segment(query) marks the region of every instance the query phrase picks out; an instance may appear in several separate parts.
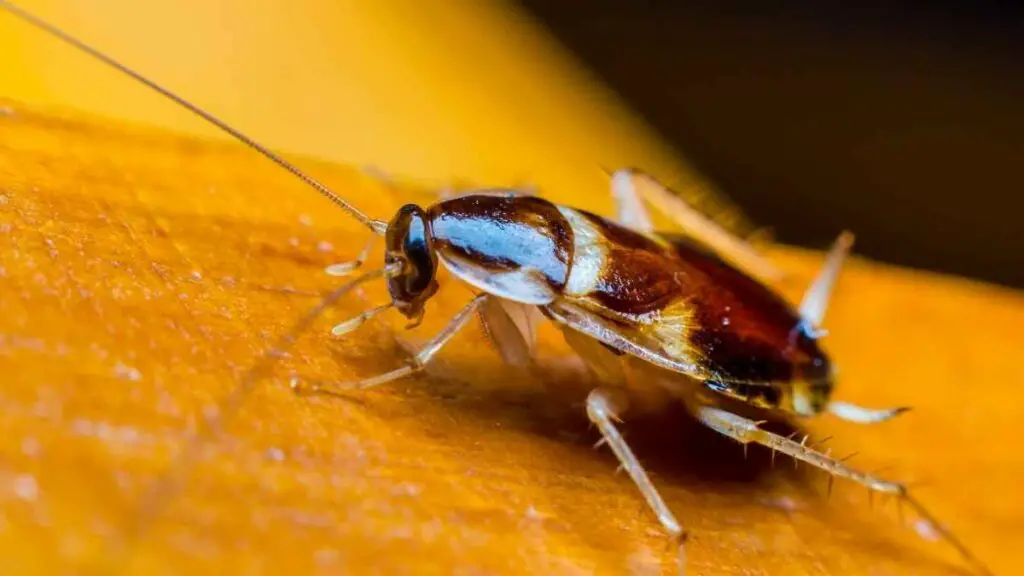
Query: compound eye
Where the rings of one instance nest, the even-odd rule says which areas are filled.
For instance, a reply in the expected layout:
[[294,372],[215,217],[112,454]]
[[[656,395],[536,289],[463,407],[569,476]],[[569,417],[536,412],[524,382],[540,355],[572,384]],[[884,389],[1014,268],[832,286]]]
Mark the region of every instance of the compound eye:
[[425,221],[420,218],[414,218],[410,223],[409,229],[403,248],[404,255],[407,262],[407,271],[410,275],[410,291],[417,292],[426,289],[433,278],[435,268],[434,257],[432,253]]
[[389,280],[389,289],[397,308],[405,314],[417,314],[421,309],[424,302],[435,292],[437,287],[435,277],[437,262],[433,249],[431,233],[426,213],[419,206],[408,205],[401,208],[389,225],[386,241],[388,245],[387,260],[389,264],[400,263],[402,268]]

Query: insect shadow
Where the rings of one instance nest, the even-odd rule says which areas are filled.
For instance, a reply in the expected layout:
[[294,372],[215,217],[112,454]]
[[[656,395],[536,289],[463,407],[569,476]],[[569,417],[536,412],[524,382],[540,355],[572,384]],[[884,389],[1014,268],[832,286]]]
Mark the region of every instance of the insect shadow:
[[[420,396],[466,416],[566,444],[592,446],[601,437],[587,419],[584,406],[587,395],[599,382],[580,365],[570,362],[541,362],[534,370],[525,370],[500,364],[500,359],[485,357],[464,357],[456,353],[447,353],[432,362],[426,373],[396,383],[403,397],[410,395]],[[702,425],[691,416],[679,401],[665,401],[654,410],[630,418],[624,425],[624,433],[640,445],[638,453],[656,474],[697,488],[703,485],[721,486],[725,483],[756,484],[769,474],[780,474],[802,481],[820,480],[822,476],[793,466],[781,459],[773,465],[768,450],[750,450],[745,454],[742,445]],[[393,368],[407,359],[406,344],[379,332],[366,337],[372,340],[373,353],[352,350],[344,341],[327,343],[328,353],[339,366],[359,366],[359,372],[375,373]],[[350,393],[330,394],[323,397],[357,405],[372,412],[373,405],[365,391],[354,390]],[[775,424],[774,431],[787,434],[800,432],[797,428],[784,424]],[[614,463],[608,454],[595,449],[594,457]],[[387,393],[384,388],[375,388],[373,393]]]
[[[824,507],[835,506],[827,488],[827,475],[806,466],[794,466],[792,460],[756,446],[746,451],[742,445],[698,423],[680,402],[669,401],[621,425],[645,467],[662,482],[695,494],[727,494],[783,516],[821,513]],[[504,366],[495,370],[494,359],[448,354],[434,362],[428,372],[396,384],[400,391],[376,390],[376,394],[395,394],[408,401],[440,404],[444,410],[458,413],[460,422],[468,418],[569,446],[590,448],[601,435],[591,426],[584,412],[585,398],[597,381],[580,366],[558,363],[528,372]],[[910,549],[877,530],[875,523],[890,521],[882,515],[865,512],[844,515],[843,522],[857,538],[843,545],[859,547],[876,559],[932,567],[953,574],[970,574],[929,555]],[[327,345],[331,355],[340,365],[360,365],[360,371],[375,372],[400,363],[407,353],[400,342],[390,338],[391,346],[378,347],[373,355],[354,352],[337,342]],[[322,401],[351,402],[366,414],[374,414],[376,405],[365,392],[322,396]],[[805,431],[785,421],[766,423],[765,428],[784,435],[802,435]],[[591,450],[591,458],[607,463],[609,474],[614,470],[615,459],[603,450]],[[784,483],[790,496],[781,496],[769,487]],[[372,337],[376,345],[388,340],[380,334]],[[605,544],[595,541],[590,543],[598,549]],[[864,509],[870,510],[865,494]],[[637,494],[638,511],[642,503]]]

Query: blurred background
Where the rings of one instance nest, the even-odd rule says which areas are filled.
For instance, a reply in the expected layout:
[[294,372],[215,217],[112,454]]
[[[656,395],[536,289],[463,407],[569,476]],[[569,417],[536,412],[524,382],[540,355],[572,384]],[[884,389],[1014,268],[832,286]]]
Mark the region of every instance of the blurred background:
[[736,1],[630,2],[563,0],[526,0],[523,4],[668,140],[737,202],[755,221],[773,226],[780,241],[823,247],[841,227],[858,233],[857,252],[891,262],[967,275],[1016,286],[1024,286],[1024,194],[1024,9],[1014,4],[892,1],[881,3],[794,2],[766,4]]
[[[878,5],[798,2],[771,7],[736,1],[640,2],[528,0],[520,5],[474,1],[357,3],[310,0],[297,7],[276,0],[224,1],[35,0],[24,5],[163,82],[276,148],[350,164],[370,165],[435,186],[458,181],[495,185],[535,184],[551,198],[594,198],[586,208],[608,210],[604,169],[634,164],[653,172],[714,212],[726,195],[783,241],[823,249],[843,227],[858,233],[857,253],[897,264],[954,273],[1024,287],[1024,235],[1017,232],[1024,206],[1020,160],[1024,159],[1024,36],[1020,9],[956,3],[885,2]],[[217,133],[155,96],[7,17],[0,19],[0,46],[5,54],[0,94],[19,100],[70,107],[212,136]],[[704,174],[724,195],[711,193]]]

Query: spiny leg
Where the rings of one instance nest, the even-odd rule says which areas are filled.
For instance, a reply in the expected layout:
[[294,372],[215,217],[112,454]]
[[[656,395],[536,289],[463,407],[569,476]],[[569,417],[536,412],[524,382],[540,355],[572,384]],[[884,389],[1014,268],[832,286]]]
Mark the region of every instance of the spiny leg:
[[620,169],[613,174],[611,180],[612,192],[617,208],[617,219],[624,225],[638,231],[648,233],[654,232],[651,220],[643,205],[644,200],[678,224],[684,233],[756,276],[771,280],[777,280],[783,278],[783,273],[748,242],[732,233],[694,208],[651,176],[634,169]]
[[424,345],[413,357],[411,362],[401,367],[379,375],[352,382],[305,382],[297,378],[292,378],[291,387],[297,392],[303,392],[307,391],[314,393],[339,394],[346,390],[363,389],[389,382],[421,372],[436,353],[461,329],[471,320],[478,309],[487,299],[488,295],[482,294],[477,296],[461,309],[435,337]]
[[817,335],[821,334],[818,330],[821,325],[825,315],[833,288],[845,259],[852,247],[854,240],[854,235],[848,231],[844,231],[837,239],[826,258],[825,263],[817,276],[805,292],[799,308],[800,315],[809,333]]
[[618,416],[627,407],[623,396],[610,388],[596,388],[588,395],[586,409],[588,417],[599,429],[603,437],[602,443],[607,444],[615,454],[624,469],[632,479],[666,531],[675,538],[682,539],[685,532],[666,504],[614,424],[615,421],[621,422]]
[[678,543],[677,569],[680,575],[684,574],[686,564],[684,540],[684,531],[659,494],[614,424],[628,407],[625,389],[628,385],[626,370],[622,358],[596,340],[577,331],[563,327],[562,331],[566,341],[585,363],[590,371],[604,385],[590,392],[587,401],[587,412],[589,419],[601,430],[602,438],[596,446],[608,444],[619,460],[621,469],[625,469],[641,492],[649,507],[653,510],[663,527]]
[[702,423],[722,434],[746,445],[753,442],[812,465],[828,473],[832,477],[846,478],[866,487],[873,492],[895,496],[909,505],[951,545],[956,549],[963,559],[983,574],[991,573],[952,532],[940,523],[922,504],[912,497],[904,484],[888,481],[852,468],[843,462],[817,450],[801,442],[761,429],[758,422],[718,408],[699,406],[694,410],[697,417]]

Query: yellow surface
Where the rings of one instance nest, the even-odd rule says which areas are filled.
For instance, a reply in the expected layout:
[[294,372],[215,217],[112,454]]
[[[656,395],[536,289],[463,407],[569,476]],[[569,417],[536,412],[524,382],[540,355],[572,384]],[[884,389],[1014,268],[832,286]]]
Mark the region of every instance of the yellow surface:
[[[67,573],[119,550],[137,573],[283,573],[645,574],[671,570],[672,555],[628,478],[614,475],[611,454],[594,451],[580,403],[589,387],[551,333],[545,334],[544,375],[523,376],[503,368],[475,330],[458,337],[428,378],[409,380],[348,399],[296,398],[282,385],[290,374],[345,379],[397,367],[404,357],[389,322],[373,322],[345,341],[329,338],[328,326],[359,311],[362,299],[349,297],[310,332],[188,474],[182,493],[163,501],[156,520],[140,521],[139,498],[164,472],[196,423],[224,397],[262,349],[335,283],[320,272],[324,265],[354,257],[366,234],[295,180],[244,149],[33,108],[64,106],[210,135],[181,113],[0,14],[0,47],[14,56],[16,74],[0,76],[3,94],[14,97],[0,117],[0,231],[11,241],[0,254],[0,411],[0,556],[15,573]],[[449,2],[441,9],[332,8],[333,2],[305,3],[302,10],[223,2],[220,9],[118,6],[103,10],[42,2],[38,11],[126,59],[273,145],[359,165],[371,163],[429,184],[456,178],[498,184],[531,181],[554,199],[607,211],[606,180],[596,167],[635,164],[678,175],[683,169],[622,112],[504,12]],[[871,405],[914,405],[916,410],[885,426],[859,427],[824,419],[811,425],[818,438],[833,434],[836,453],[858,452],[862,467],[895,465],[895,478],[928,481],[918,495],[1001,575],[1019,572],[1021,455],[1015,444],[1024,299],[1018,292],[855,261],[844,276],[829,320],[829,348],[841,366],[841,397]],[[863,491],[841,483],[827,500],[822,476],[785,465],[771,468],[764,450],[743,450],[672,411],[630,423],[626,433],[690,533],[691,574],[957,574],[960,566],[951,551],[901,526],[892,503],[871,509]],[[385,218],[406,200],[430,201],[423,192],[389,189],[351,170],[309,161],[301,163],[378,218]],[[447,277],[414,341],[435,332],[470,294]],[[779,255],[801,282],[809,278],[819,258],[789,251]],[[125,529],[141,521],[145,535],[127,539]],[[374,285],[364,298],[379,303],[384,294]]]

